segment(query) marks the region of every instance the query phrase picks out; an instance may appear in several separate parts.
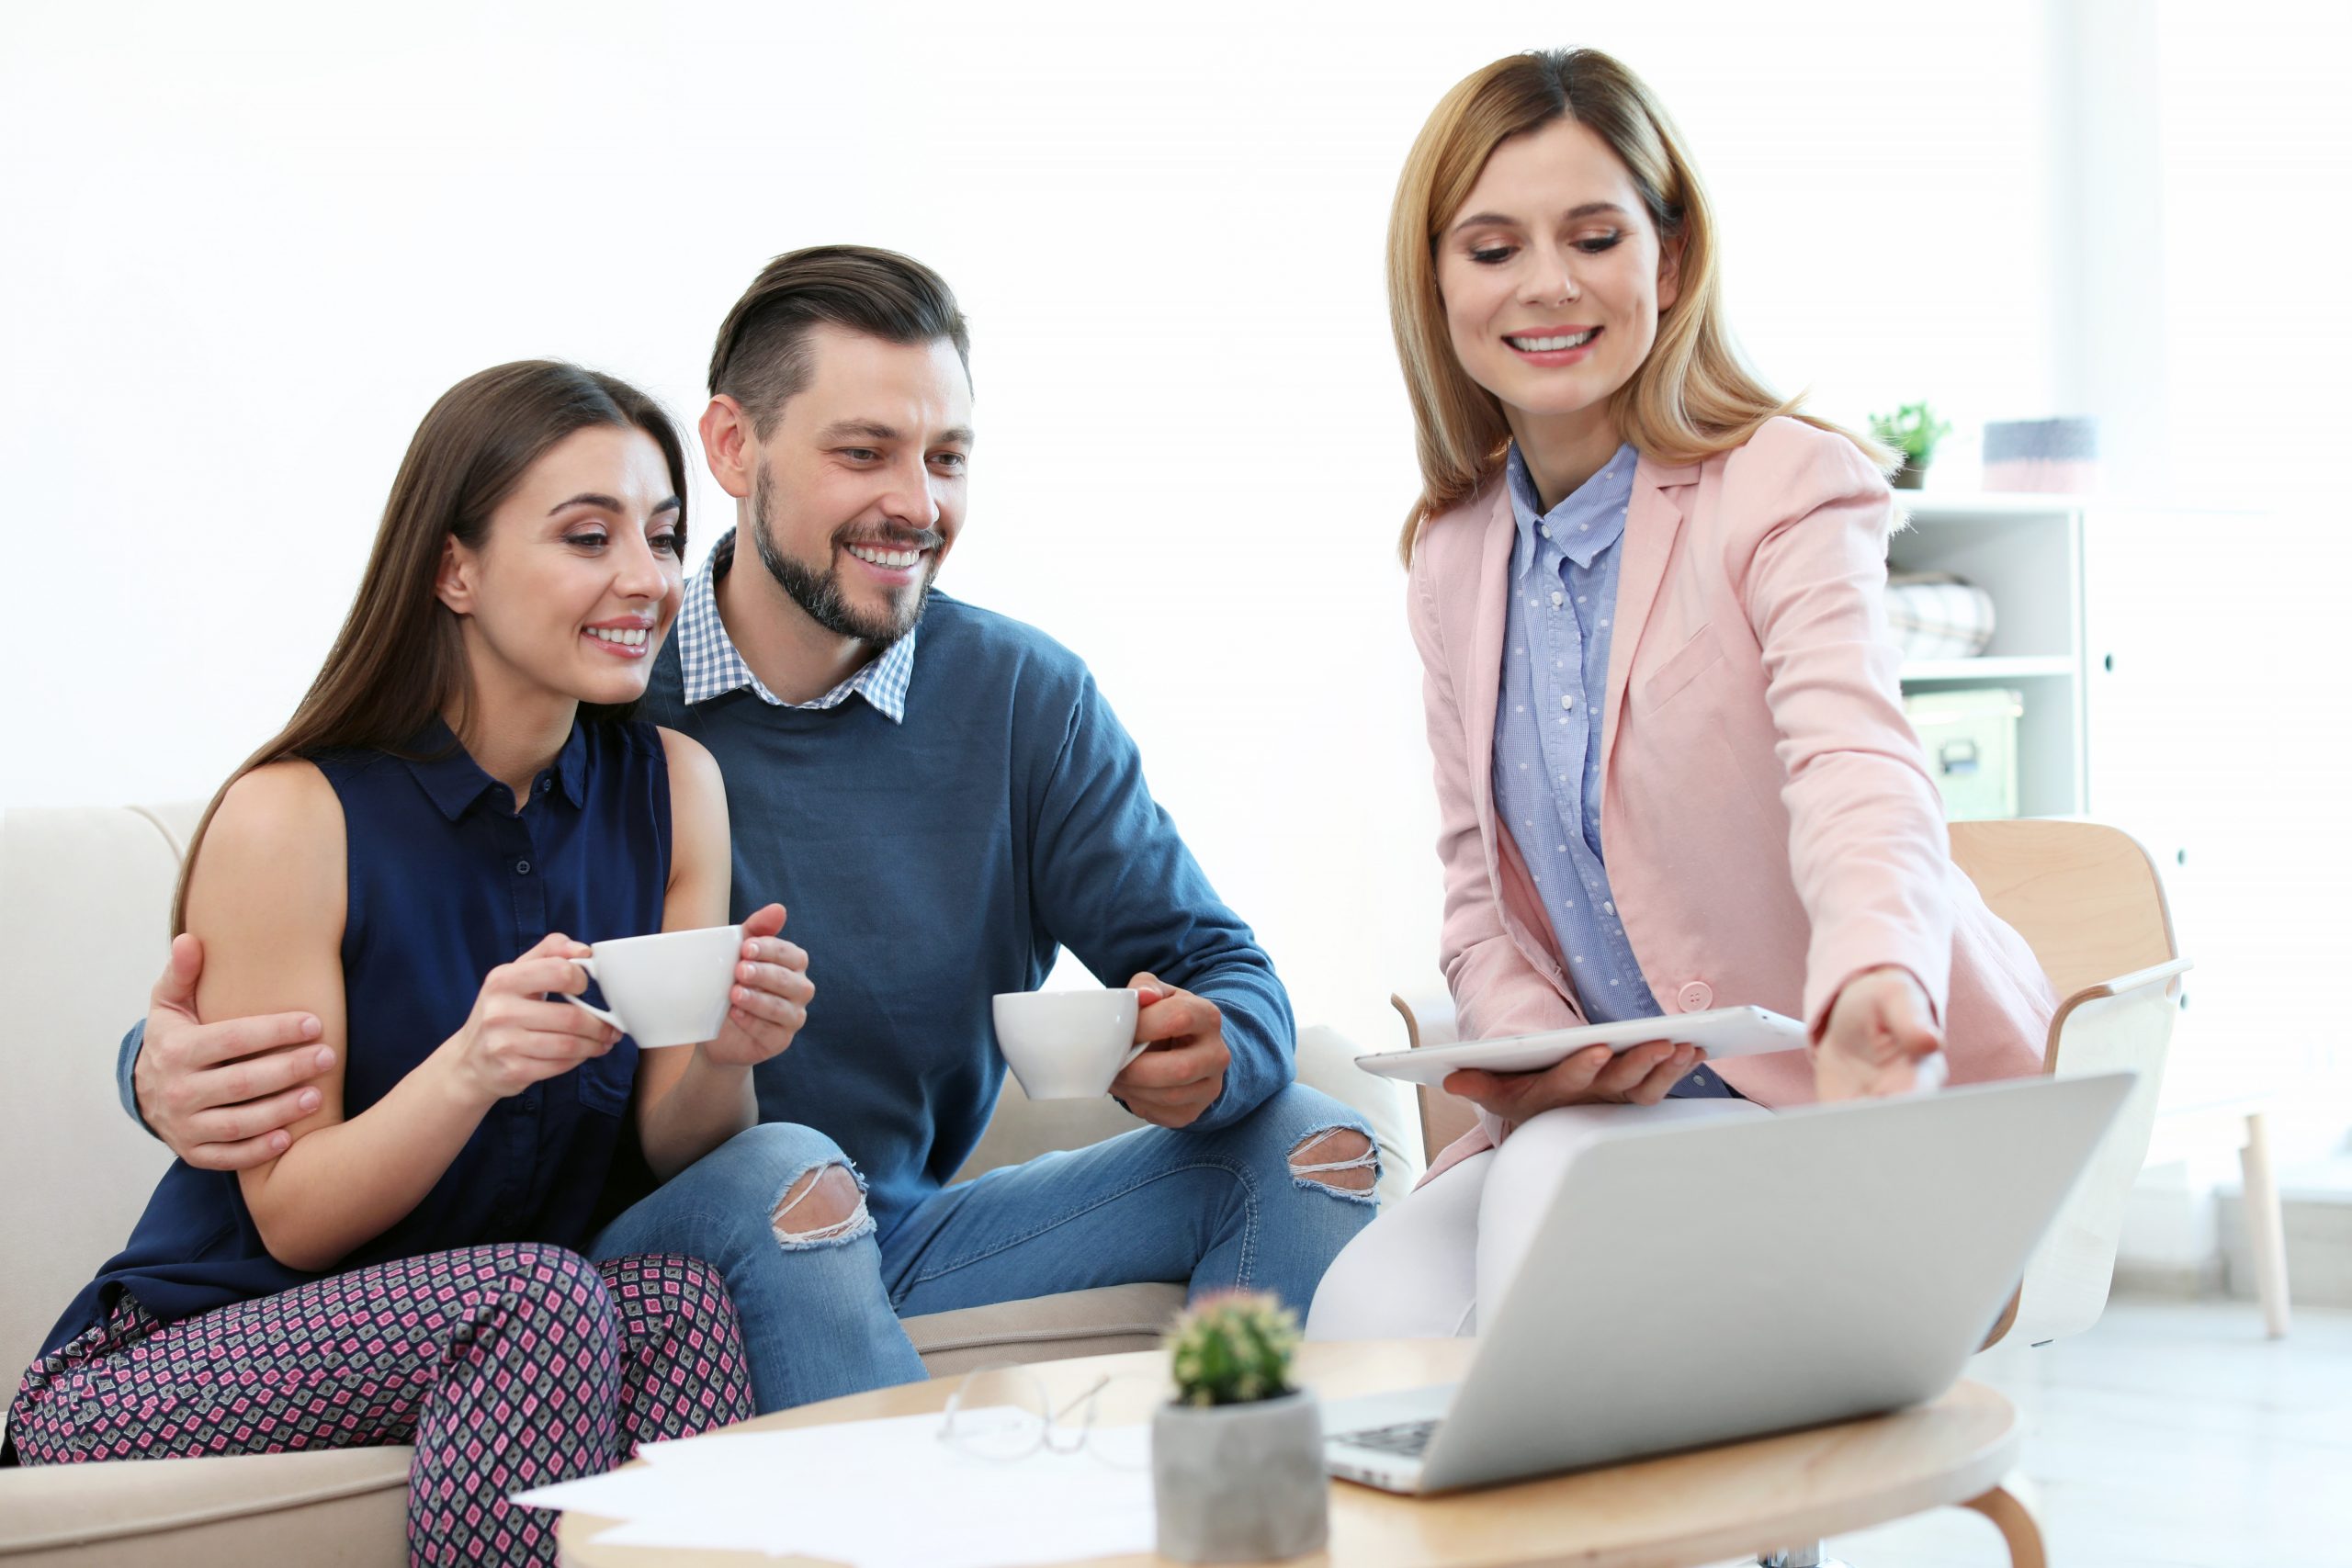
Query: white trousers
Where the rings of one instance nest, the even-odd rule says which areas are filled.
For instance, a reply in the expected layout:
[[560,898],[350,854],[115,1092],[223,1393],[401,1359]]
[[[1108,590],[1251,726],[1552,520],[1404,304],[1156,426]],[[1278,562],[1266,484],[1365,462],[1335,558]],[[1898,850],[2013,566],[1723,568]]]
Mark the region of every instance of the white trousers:
[[1349,1243],[1324,1275],[1308,1314],[1305,1337],[1317,1340],[1445,1337],[1476,1334],[1478,1302],[1498,1301],[1516,1273],[1576,1152],[1597,1134],[1612,1128],[1770,1112],[1743,1099],[1669,1099],[1652,1106],[1579,1105],[1545,1111],[1519,1126],[1499,1148],[1464,1159],[1387,1210]]

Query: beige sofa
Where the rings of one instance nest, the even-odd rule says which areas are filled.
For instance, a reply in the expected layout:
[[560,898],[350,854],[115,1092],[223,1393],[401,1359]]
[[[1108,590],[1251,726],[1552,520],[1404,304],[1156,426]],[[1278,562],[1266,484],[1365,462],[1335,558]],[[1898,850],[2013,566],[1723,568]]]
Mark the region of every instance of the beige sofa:
[[[113,1083],[116,1041],[139,1014],[164,957],[169,895],[196,805],[8,811],[0,821],[0,1384],[9,1393],[60,1310],[128,1233],[169,1155],[121,1113]],[[6,1568],[105,1563],[401,1564],[408,1449],[0,1470],[0,1561]],[[990,1360],[1046,1359],[1148,1348],[1182,1298],[1180,1285],[1143,1283],[909,1319],[907,1327],[935,1377]],[[1422,1165],[1421,1137],[1412,1100],[1395,1086],[1352,1069],[1352,1046],[1326,1029],[1301,1032],[1299,1077],[1363,1111],[1382,1148],[1384,1201],[1407,1189]],[[1082,1145],[1134,1124],[1114,1103],[1028,1104],[1009,1081],[1002,1104],[967,1174],[1053,1148]]]

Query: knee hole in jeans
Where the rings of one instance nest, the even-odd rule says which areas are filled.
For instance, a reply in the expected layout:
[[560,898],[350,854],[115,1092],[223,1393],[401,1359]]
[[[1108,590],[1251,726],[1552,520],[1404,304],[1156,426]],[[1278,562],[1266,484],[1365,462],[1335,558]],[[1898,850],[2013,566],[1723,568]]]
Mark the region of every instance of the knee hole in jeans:
[[846,1242],[871,1226],[864,1193],[855,1178],[841,1164],[828,1164],[807,1170],[788,1186],[772,1213],[772,1229],[778,1242],[789,1247]]
[[1370,1197],[1378,1178],[1378,1156],[1370,1136],[1354,1127],[1338,1127],[1312,1134],[1295,1147],[1288,1160],[1293,1176],[1304,1185],[1314,1185],[1338,1192]]

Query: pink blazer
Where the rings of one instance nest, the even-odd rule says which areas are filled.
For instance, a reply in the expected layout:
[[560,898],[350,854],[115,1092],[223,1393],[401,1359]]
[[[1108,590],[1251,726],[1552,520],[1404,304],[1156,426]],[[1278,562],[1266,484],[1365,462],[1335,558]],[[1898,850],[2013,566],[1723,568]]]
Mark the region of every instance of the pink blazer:
[[[1942,806],[1899,703],[1897,654],[1881,604],[1892,505],[1886,483],[1848,440],[1782,417],[1735,451],[1689,467],[1639,463],[1628,512],[1602,721],[1602,848],[1618,913],[1642,972],[1668,1013],[1753,1003],[1806,1021],[1817,1036],[1835,995],[1859,971],[1894,964],[1918,977],[1942,1021],[1954,1083],[2036,1073],[2055,998],[2030,951],[1951,863]],[[1425,665],[1426,720],[1435,763],[1444,898],[1440,955],[1465,1040],[1584,1023],[1525,863],[1497,820],[1491,767],[1515,519],[1500,479],[1460,507],[1422,525],[1409,573],[1408,618]],[[1720,1076],[1749,1099],[1776,1108],[1814,1099],[1810,1059],[1801,1051],[1721,1062]],[[1482,1113],[1480,1126],[1442,1153],[1430,1174],[1498,1142],[1504,1130]]]

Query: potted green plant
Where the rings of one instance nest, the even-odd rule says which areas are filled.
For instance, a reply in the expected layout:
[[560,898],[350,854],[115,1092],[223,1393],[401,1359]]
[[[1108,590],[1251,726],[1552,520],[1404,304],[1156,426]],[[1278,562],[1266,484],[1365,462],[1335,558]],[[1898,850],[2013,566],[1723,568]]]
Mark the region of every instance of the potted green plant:
[[1318,1407],[1311,1394],[1294,1386],[1289,1371],[1299,1337],[1296,1315],[1268,1293],[1235,1292],[1205,1296],[1180,1316],[1166,1337],[1177,1395],[1156,1412],[1151,1434],[1158,1553],[1187,1562],[1270,1561],[1320,1550],[1328,1535],[1328,1492]]
[[1904,462],[1890,480],[1895,488],[1917,490],[1922,488],[1925,473],[1937,445],[1951,430],[1949,423],[1937,418],[1930,406],[1923,401],[1901,405],[1894,414],[1872,414],[1869,420],[1872,438],[1901,454]]

